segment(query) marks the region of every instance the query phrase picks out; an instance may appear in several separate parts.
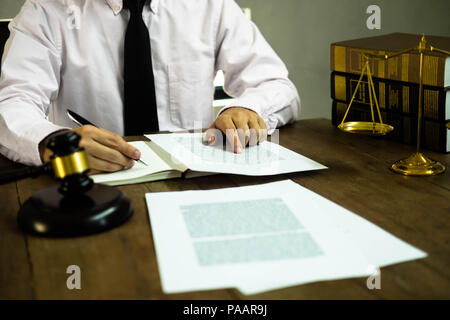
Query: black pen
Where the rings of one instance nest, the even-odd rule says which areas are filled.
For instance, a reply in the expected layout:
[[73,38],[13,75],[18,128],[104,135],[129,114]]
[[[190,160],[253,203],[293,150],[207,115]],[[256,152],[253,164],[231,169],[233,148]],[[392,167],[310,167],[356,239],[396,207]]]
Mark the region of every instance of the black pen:
[[[87,125],[91,125],[95,127],[98,127],[86,119],[74,112],[68,109],[67,110],[67,114],[70,119],[75,123],[80,126]],[[138,162],[140,162],[146,166],[148,166],[149,165],[142,160],[140,159],[139,158]]]

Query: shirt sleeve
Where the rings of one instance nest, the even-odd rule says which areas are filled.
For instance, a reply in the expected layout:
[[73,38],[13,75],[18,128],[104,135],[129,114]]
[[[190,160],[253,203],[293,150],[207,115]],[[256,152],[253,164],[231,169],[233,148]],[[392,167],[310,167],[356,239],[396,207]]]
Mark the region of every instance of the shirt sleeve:
[[61,60],[60,55],[60,41],[51,25],[49,16],[53,13],[47,11],[40,5],[38,0],[27,0],[16,18],[9,24],[10,36],[6,44],[2,62],[0,82],[0,152],[9,159],[31,165],[41,164],[41,160],[38,145],[47,135],[64,128],[54,124],[47,120],[50,103],[57,97],[60,79]]
[[216,70],[223,70],[225,77],[224,90],[231,96],[236,98],[231,105],[224,107],[221,112],[233,106],[245,107],[258,113],[264,119],[270,135],[276,128],[296,119],[300,109],[300,98],[294,85],[288,78],[288,72],[285,65],[264,38],[254,23],[247,18],[234,0],[224,0],[218,26]]

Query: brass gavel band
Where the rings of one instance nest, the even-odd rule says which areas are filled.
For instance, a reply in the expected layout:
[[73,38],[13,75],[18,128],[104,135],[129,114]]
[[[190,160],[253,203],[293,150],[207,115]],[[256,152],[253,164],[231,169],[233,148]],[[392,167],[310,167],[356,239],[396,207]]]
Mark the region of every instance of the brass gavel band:
[[54,172],[56,178],[62,179],[68,176],[73,174],[82,173],[89,169],[89,164],[86,151],[82,150],[84,151],[79,151],[72,154],[61,157],[56,157],[51,160],[52,165]]

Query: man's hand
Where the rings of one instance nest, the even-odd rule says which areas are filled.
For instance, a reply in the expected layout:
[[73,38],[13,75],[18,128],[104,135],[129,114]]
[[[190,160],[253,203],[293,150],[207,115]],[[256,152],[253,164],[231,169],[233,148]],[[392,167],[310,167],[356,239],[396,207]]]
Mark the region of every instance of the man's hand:
[[267,139],[267,129],[264,120],[255,112],[249,109],[241,107],[233,107],[224,111],[209,128],[206,132],[204,138],[205,142],[211,145],[218,143],[216,133],[219,132],[225,134],[227,140],[232,147],[235,153],[243,153],[243,148],[248,145],[252,146]]
[[[134,163],[134,160],[139,160],[141,155],[140,151],[128,143],[119,135],[106,130],[89,125],[86,125],[73,130],[81,136],[80,147],[84,147],[88,155],[91,171],[91,172],[113,172],[133,167]],[[45,149],[42,157],[45,162],[49,161],[52,153],[49,149]]]

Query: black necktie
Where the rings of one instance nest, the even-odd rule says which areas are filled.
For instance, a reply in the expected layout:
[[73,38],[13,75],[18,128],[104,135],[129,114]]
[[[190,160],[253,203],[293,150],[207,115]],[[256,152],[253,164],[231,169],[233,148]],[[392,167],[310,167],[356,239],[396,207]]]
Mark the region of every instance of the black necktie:
[[150,39],[148,30],[142,18],[142,12],[146,0],[123,0],[124,8],[128,8],[130,12],[130,18],[126,32],[125,39],[124,64],[124,121],[125,135],[141,135],[145,132],[152,131],[159,131],[154,79],[152,64]]

